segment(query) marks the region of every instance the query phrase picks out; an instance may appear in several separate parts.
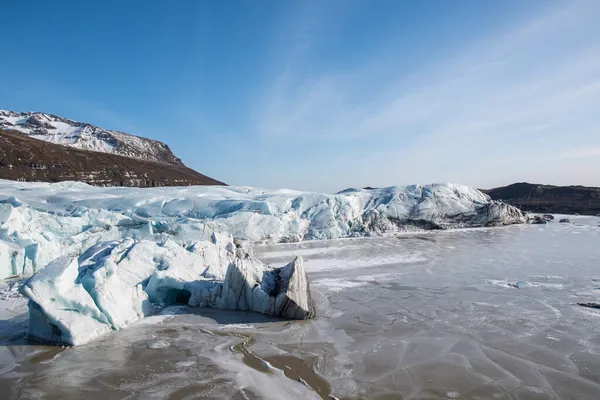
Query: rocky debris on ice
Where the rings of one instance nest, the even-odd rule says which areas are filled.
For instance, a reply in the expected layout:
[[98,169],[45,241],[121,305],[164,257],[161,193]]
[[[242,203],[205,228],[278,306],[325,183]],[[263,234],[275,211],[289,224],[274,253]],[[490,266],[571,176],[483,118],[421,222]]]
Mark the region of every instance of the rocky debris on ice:
[[212,307],[222,309],[252,311],[292,319],[309,319],[315,315],[308,281],[301,257],[280,268],[272,268],[253,258],[235,245],[232,236],[213,233],[210,241],[191,242],[185,248],[173,241],[157,242],[127,238],[98,244],[89,248],[80,257],[62,256],[51,262],[22,285],[21,293],[29,299],[29,322],[28,333],[31,337],[47,342],[69,345],[83,344],[109,331],[123,328],[142,317],[150,315],[165,306],[176,304],[186,304],[193,307]]
[[519,281],[515,283],[509,283],[509,287],[510,286],[514,288],[521,289],[530,288],[534,286],[531,282],[527,281]]
[[600,303],[592,303],[590,302],[586,303],[580,303],[582,302],[578,303],[577,304],[583,307],[595,309],[600,309]]
[[480,191],[461,185],[441,184],[354,190],[339,194],[308,193],[289,190],[266,190],[244,187],[221,187],[101,188],[75,182],[47,183],[28,183],[0,180],[0,279],[14,275],[32,275],[60,255],[79,256],[95,244],[129,238],[140,240],[161,241],[170,240],[184,246],[191,241],[209,240],[213,232],[231,234],[234,238],[252,242],[280,242],[376,235],[412,230],[458,228],[502,225],[527,222],[527,218],[520,210],[507,204],[494,201]]

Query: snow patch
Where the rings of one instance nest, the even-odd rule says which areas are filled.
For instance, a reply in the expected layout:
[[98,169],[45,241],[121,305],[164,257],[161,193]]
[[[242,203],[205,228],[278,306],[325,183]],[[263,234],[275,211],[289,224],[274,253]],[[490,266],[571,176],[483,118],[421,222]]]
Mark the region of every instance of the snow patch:
[[324,279],[320,279],[313,282],[313,285],[319,287],[324,287],[328,290],[332,292],[340,292],[346,289],[349,289],[367,285],[367,282],[360,282],[349,280],[343,279],[328,278]]
[[148,347],[152,349],[163,349],[169,347],[170,347],[170,343],[165,341],[159,340],[151,343],[150,343]]

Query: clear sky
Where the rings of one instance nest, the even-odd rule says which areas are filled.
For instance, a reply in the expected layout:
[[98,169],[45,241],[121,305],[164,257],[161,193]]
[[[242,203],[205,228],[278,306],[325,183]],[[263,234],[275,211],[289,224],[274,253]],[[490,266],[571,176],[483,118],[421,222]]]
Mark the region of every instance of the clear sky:
[[47,112],[167,142],[189,167],[230,184],[336,192],[347,187],[383,186],[450,181],[485,188],[521,181],[542,183],[600,185],[600,1],[496,0],[372,0],[276,1],[262,0],[184,1],[37,1],[21,0],[2,3],[0,30],[0,109]]

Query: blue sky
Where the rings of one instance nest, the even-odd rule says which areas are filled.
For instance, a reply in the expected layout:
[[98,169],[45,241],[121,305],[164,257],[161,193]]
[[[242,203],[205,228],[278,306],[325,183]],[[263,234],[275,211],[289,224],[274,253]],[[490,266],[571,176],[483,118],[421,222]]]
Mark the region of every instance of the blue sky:
[[395,0],[257,1],[22,1],[3,3],[0,30],[0,109],[47,112],[163,141],[190,167],[231,184],[334,192],[348,187],[397,185],[451,181],[485,188],[521,181],[558,184],[600,184],[600,1],[505,0],[501,1],[457,0],[399,1]]

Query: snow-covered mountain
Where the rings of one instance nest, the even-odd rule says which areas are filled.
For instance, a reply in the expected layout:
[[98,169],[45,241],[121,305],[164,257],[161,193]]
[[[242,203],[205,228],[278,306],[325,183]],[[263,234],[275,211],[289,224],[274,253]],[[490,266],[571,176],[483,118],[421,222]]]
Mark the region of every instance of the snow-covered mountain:
[[149,161],[173,164],[180,164],[181,160],[175,156],[167,145],[161,142],[131,135],[117,131],[103,129],[90,124],[75,121],[55,115],[38,112],[19,112],[0,110],[0,129],[18,132],[30,137],[61,145],[97,152],[109,153]]
[[44,113],[20,113],[0,110],[0,179],[41,182],[79,181],[98,186],[133,186],[137,187],[158,186],[221,185],[224,183],[199,173],[185,166],[164,143],[115,131],[105,130],[91,125]]

